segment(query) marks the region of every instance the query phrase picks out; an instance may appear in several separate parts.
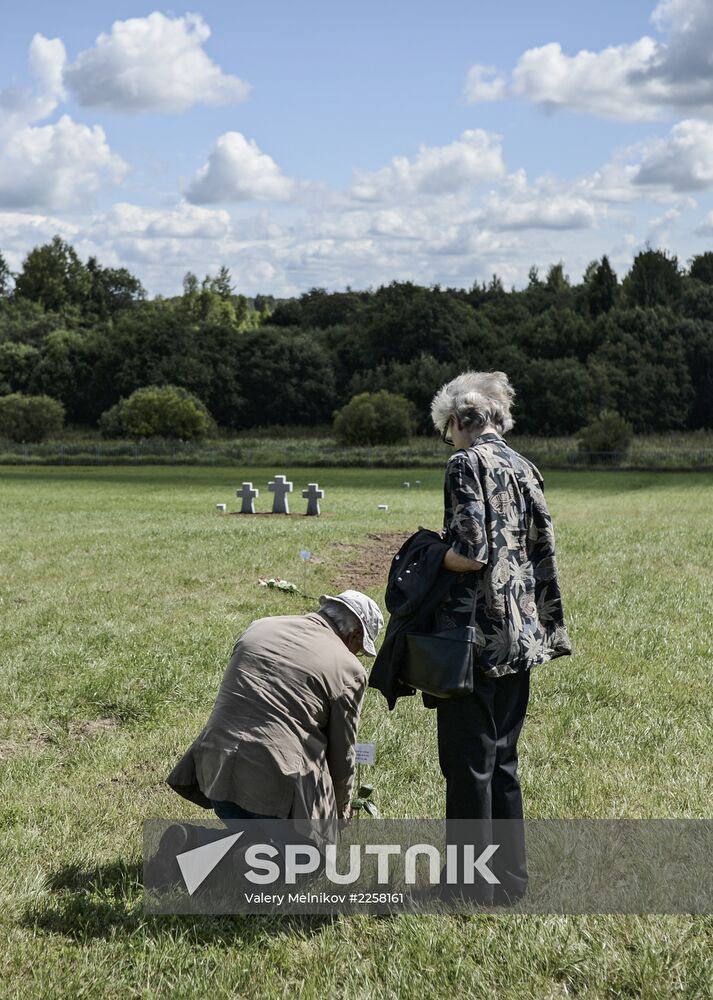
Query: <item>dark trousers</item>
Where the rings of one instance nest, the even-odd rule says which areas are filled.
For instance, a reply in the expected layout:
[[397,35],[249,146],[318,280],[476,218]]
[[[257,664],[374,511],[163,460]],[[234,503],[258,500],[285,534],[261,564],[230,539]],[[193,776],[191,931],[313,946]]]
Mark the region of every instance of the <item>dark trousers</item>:
[[[479,840],[497,838],[500,846],[489,866],[502,882],[495,892],[496,901],[503,893],[512,896],[522,896],[527,885],[522,798],[517,771],[517,742],[525,717],[529,695],[530,674],[528,670],[498,678],[489,678],[476,670],[474,693],[466,697],[439,701],[437,708],[439,759],[446,782],[446,820],[478,820]],[[458,842],[463,839],[465,824],[452,824]]]
[[225,800],[211,800],[211,805],[218,818],[225,820],[250,819],[275,819],[275,817],[258,814],[245,809],[237,804],[233,802]]

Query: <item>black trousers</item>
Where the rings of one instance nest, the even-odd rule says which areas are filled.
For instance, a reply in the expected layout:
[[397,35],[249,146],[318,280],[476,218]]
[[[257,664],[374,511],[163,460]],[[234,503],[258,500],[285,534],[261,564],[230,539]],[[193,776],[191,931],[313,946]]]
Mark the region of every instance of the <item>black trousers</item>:
[[[517,771],[517,743],[525,717],[529,696],[530,672],[526,670],[498,678],[489,678],[476,670],[474,693],[466,697],[439,701],[437,707],[439,761],[446,783],[446,820],[477,820],[478,840],[498,840],[500,846],[489,866],[501,881],[495,890],[495,901],[504,894],[513,897],[523,896],[527,884],[522,797]],[[454,823],[455,841],[461,841],[465,835],[466,824]]]

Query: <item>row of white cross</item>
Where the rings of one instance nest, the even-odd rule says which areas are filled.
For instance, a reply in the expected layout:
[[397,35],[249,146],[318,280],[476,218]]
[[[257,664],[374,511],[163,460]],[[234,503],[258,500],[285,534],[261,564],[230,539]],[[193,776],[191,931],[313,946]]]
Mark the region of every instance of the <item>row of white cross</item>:
[[[293,482],[287,481],[285,475],[275,475],[273,480],[269,482],[268,489],[274,494],[272,514],[289,514],[288,494],[293,491]],[[316,483],[309,483],[307,489],[302,490],[302,497],[308,500],[306,515],[311,516],[320,516],[320,506],[319,501],[324,498],[324,490]],[[240,514],[255,514],[254,501],[259,495],[259,490],[253,487],[252,482],[244,482],[239,490],[236,490],[236,497],[240,498],[242,502]]]

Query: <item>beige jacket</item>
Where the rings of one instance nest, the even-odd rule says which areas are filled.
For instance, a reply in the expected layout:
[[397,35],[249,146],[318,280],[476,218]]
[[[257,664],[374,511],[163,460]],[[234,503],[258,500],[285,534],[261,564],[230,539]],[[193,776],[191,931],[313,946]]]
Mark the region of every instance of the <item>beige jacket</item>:
[[313,613],[302,616],[269,617],[253,622],[237,640],[207,725],[169,775],[167,784],[184,797],[207,808],[212,800],[227,800],[261,815],[308,820],[321,826],[345,815],[350,801],[355,768],[355,746],[359,714],[367,680],[365,668],[320,615]]

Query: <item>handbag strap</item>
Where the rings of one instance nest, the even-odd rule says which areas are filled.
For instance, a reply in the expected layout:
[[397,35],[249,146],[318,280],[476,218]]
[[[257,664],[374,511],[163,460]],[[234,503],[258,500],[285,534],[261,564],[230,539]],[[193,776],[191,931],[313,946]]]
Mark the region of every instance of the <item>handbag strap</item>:
[[[475,627],[476,619],[477,601],[475,593],[472,604],[471,615],[469,625],[471,628]],[[475,572],[481,572],[480,570]]]

